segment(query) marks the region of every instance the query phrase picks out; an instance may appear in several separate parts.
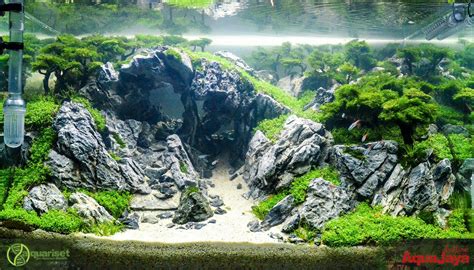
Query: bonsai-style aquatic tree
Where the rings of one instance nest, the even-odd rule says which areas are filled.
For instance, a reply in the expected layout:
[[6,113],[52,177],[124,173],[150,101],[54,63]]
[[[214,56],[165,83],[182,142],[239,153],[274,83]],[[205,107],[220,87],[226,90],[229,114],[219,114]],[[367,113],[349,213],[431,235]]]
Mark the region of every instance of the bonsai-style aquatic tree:
[[371,70],[376,64],[376,60],[367,42],[363,41],[354,40],[345,45],[345,50],[346,60],[350,62],[355,66],[360,69],[367,71]]
[[424,125],[431,123],[435,120],[437,106],[432,101],[432,97],[416,89],[412,88],[404,91],[403,95],[401,97],[388,101],[383,104],[383,110],[380,116],[381,119],[386,121],[395,123],[399,127],[405,144],[412,145],[413,143],[413,135],[417,126]]
[[359,73],[360,72],[358,68],[354,66],[349,63],[345,63],[338,68],[338,69],[344,77],[345,80],[344,83],[348,83],[352,81]]
[[199,38],[201,39],[193,40],[189,41],[188,44],[189,46],[193,47],[193,51],[196,51],[197,46],[198,47],[200,48],[202,52],[204,52],[206,47],[210,45],[212,42],[212,40],[207,38]]

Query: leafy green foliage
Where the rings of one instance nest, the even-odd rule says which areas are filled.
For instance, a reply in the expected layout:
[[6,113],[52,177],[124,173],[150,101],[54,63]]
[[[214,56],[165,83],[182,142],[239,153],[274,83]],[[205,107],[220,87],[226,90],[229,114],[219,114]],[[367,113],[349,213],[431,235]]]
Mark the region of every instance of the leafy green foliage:
[[129,208],[131,198],[133,198],[129,192],[124,192],[112,190],[110,191],[106,191],[88,192],[86,191],[85,193],[93,198],[109,212],[113,217],[118,218]]
[[35,212],[31,211],[27,211],[22,208],[18,208],[16,209],[5,209],[0,212],[0,220],[18,221],[29,225],[35,227],[45,230],[50,231],[61,233],[70,233],[78,231],[82,228],[83,224],[82,220],[72,211],[65,212],[58,210],[53,210],[49,211],[41,216],[42,217],[37,216]]
[[466,233],[461,227],[457,214],[451,218],[452,229],[444,230],[434,225],[427,224],[421,219],[414,217],[393,217],[389,215],[382,214],[380,208],[371,208],[367,203],[361,203],[354,211],[341,217],[332,220],[326,223],[322,236],[323,243],[331,247],[365,245],[371,244],[386,245],[405,239],[423,239],[427,238],[431,239],[440,238],[473,238],[474,235]]
[[275,142],[277,141],[278,137],[283,129],[284,125],[284,124],[288,118],[288,115],[282,115],[278,117],[273,119],[267,119],[259,122],[257,126],[254,130],[259,130],[263,132],[264,134],[270,141]]
[[437,160],[441,160],[446,158],[449,159],[453,159],[453,157],[450,150],[449,143],[448,139],[443,135],[441,134],[436,134],[432,136],[431,136],[426,140],[415,144],[414,147],[416,150],[423,149],[423,150],[428,149],[433,149],[433,153],[437,158]]
[[121,224],[116,223],[112,222],[103,222],[105,223],[93,224],[93,225],[83,229],[86,232],[92,233],[101,236],[107,236],[112,235],[123,230],[124,226]]
[[187,174],[189,171],[187,164],[182,161],[179,162],[180,170],[181,172],[185,174]]
[[204,52],[206,47],[210,45],[212,42],[212,40],[207,38],[203,38],[196,40],[192,40],[187,43],[189,47],[190,46],[193,47],[193,51],[195,51],[198,46],[201,50],[201,52]]
[[27,128],[34,129],[39,129],[51,126],[55,116],[59,109],[59,106],[52,98],[44,97],[32,102],[27,103],[27,109],[25,119],[25,124]]
[[165,55],[166,55],[171,58],[173,58],[179,61],[181,61],[182,58],[180,53],[175,50],[170,48],[165,51]]
[[306,198],[309,185],[312,180],[318,178],[322,178],[325,180],[330,182],[335,185],[340,185],[340,180],[338,171],[331,167],[327,166],[320,168],[314,169],[303,175],[294,179],[295,180],[291,183],[290,192],[295,199],[295,204],[300,204],[304,202]]
[[50,175],[50,171],[44,164],[56,138],[56,135],[52,128],[46,128],[41,133],[32,143],[30,151],[30,158],[26,167],[15,169],[13,176],[13,181],[7,197],[3,206],[5,208],[13,209],[21,206],[23,198],[27,195],[27,190],[34,185],[36,185],[46,181]]
[[265,218],[265,217],[275,205],[288,195],[287,192],[283,192],[273,195],[271,195],[266,199],[261,202],[257,205],[256,206],[252,206],[252,211],[256,217],[262,220]]
[[292,233],[304,241],[310,243],[313,241],[316,236],[316,231],[308,225],[306,224],[300,224],[297,229],[295,229]]
[[456,160],[462,161],[468,158],[473,158],[474,156],[474,140],[471,136],[471,138],[467,138],[460,134],[450,134],[448,137],[450,144],[452,153]]
[[123,140],[121,136],[117,133],[113,133],[112,136],[117,143],[118,143],[121,149],[126,148],[126,144]]
[[71,97],[72,101],[82,104],[89,112],[94,120],[95,123],[98,131],[101,132],[105,131],[106,127],[106,120],[105,118],[99,110],[94,108],[91,104],[90,101],[85,98],[77,96],[73,96],[75,97]]

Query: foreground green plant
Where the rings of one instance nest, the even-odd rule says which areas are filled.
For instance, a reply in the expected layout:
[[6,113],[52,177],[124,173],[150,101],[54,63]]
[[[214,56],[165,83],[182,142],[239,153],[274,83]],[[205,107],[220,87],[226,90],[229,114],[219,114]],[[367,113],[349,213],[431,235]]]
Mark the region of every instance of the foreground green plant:
[[322,239],[323,243],[331,247],[365,245],[387,245],[405,239],[428,239],[451,238],[474,238],[474,234],[468,233],[466,228],[460,221],[459,215],[456,211],[448,220],[449,228],[444,230],[437,226],[425,223],[423,220],[415,217],[395,217],[381,213],[381,207],[372,208],[366,203],[361,203],[354,211],[341,217],[332,220],[325,224],[322,234]]

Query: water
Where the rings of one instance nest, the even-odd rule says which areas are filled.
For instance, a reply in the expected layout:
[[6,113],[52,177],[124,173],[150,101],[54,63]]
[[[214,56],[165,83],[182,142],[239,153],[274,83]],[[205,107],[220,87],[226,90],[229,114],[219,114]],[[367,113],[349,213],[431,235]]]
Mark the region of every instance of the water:
[[[72,3],[30,1],[26,7],[25,49],[19,90],[26,103],[26,112],[6,107],[0,110],[0,138],[26,132],[9,145],[25,142],[22,148],[8,149],[0,143],[0,225],[15,229],[40,229],[62,234],[81,232],[91,234],[82,242],[65,236],[72,257],[67,262],[79,265],[94,263],[106,266],[105,253],[121,264],[132,257],[141,263],[139,252],[154,258],[152,265],[163,263],[172,268],[192,269],[194,261],[181,254],[202,258],[198,265],[236,269],[257,265],[267,268],[284,260],[292,268],[312,268],[311,261],[338,263],[337,268],[360,269],[365,261],[387,265],[377,248],[346,249],[351,260],[338,259],[336,246],[383,246],[404,240],[444,237],[470,238],[474,232],[474,219],[459,213],[468,213],[467,201],[474,201],[474,180],[468,188],[464,173],[470,170],[467,160],[474,157],[474,27],[454,28],[449,38],[426,40],[427,29],[442,29],[457,25],[460,14],[442,22],[453,10],[446,0],[428,1],[390,0],[178,0],[98,1],[92,4],[77,0]],[[8,57],[0,56],[0,90],[7,90]],[[266,251],[278,253],[272,263],[250,254],[255,249],[268,258]],[[171,254],[163,261],[155,254],[162,245]],[[102,246],[105,252],[96,254],[83,246]],[[47,239],[41,233],[26,233],[24,238]],[[284,250],[281,242],[304,243]],[[0,105],[8,96],[0,93]],[[371,249],[380,260],[372,260]],[[144,248],[131,251],[134,244]],[[322,243],[329,248],[314,248]]]

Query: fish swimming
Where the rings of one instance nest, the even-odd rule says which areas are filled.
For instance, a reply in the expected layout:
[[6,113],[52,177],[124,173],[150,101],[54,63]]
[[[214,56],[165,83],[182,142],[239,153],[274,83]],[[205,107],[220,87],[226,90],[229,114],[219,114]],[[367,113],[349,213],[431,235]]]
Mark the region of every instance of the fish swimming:
[[354,129],[356,127],[360,127],[361,120],[357,120],[351,124],[348,129],[350,131]]
[[362,143],[366,141],[367,138],[369,133],[365,133],[362,138],[361,141]]

